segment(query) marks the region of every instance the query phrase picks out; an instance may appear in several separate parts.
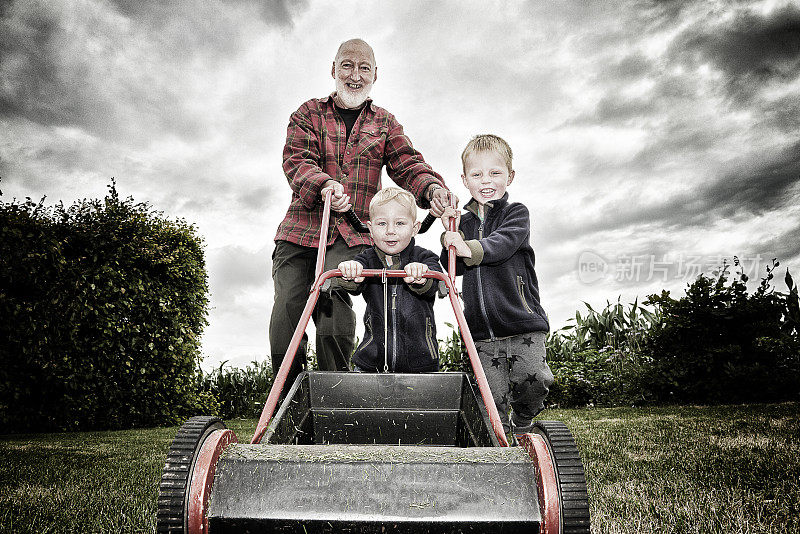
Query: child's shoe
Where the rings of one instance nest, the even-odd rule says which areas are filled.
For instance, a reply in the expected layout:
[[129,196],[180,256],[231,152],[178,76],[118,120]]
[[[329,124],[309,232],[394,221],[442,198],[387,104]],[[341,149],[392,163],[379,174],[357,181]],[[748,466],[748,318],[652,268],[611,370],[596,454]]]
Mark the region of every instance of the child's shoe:
[[512,434],[515,445],[518,444],[524,434],[531,432],[533,427],[533,422],[534,421],[530,420],[519,422],[518,423],[516,418],[512,416],[511,422]]

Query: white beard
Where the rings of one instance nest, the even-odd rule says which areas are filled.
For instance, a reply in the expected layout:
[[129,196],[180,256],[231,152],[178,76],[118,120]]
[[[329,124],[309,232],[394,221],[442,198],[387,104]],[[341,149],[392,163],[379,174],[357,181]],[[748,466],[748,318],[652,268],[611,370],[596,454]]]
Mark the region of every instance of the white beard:
[[347,108],[352,109],[360,107],[365,102],[369,95],[372,84],[362,86],[362,87],[358,92],[354,92],[347,87],[345,83],[338,79],[336,81],[336,90],[338,100]]

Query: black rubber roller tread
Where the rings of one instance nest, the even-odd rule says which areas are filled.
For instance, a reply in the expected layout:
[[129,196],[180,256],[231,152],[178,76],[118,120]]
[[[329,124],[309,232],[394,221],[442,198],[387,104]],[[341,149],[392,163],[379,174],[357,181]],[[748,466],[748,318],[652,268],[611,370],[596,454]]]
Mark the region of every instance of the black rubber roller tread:
[[567,426],[559,421],[536,421],[533,431],[543,436],[547,441],[556,469],[561,507],[561,533],[566,534],[590,534],[590,522],[588,494],[583,465],[573,437]]
[[170,446],[160,483],[159,490],[156,529],[157,533],[185,533],[186,525],[187,483],[191,474],[196,456],[203,443],[210,433],[216,430],[227,428],[220,418],[210,416],[195,416],[186,421],[178,431]]

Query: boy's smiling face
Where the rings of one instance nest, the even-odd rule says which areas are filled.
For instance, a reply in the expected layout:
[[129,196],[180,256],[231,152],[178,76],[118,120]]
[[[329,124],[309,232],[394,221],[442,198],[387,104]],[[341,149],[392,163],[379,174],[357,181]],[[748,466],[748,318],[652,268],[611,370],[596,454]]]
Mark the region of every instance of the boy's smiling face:
[[509,171],[503,158],[496,151],[480,151],[471,153],[467,157],[462,181],[476,201],[481,204],[502,198],[506,191],[507,186],[514,180],[514,170]]
[[396,200],[391,200],[383,204],[374,206],[371,211],[368,226],[373,240],[378,249],[389,255],[396,255],[406,248],[419,229],[420,223],[412,218],[409,208]]

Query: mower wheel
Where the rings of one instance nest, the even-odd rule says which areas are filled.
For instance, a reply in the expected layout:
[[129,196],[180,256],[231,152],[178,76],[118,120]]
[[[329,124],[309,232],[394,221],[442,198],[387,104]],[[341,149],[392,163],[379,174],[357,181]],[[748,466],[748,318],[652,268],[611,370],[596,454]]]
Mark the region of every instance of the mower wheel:
[[565,424],[559,421],[536,421],[532,432],[540,435],[546,440],[556,471],[561,512],[561,534],[590,534],[590,522],[588,494],[583,465],[581,460],[571,432]]
[[226,428],[221,419],[211,416],[195,416],[186,421],[179,430],[171,444],[161,479],[159,490],[156,529],[157,533],[187,533],[188,483],[191,479],[192,472],[197,458],[197,454],[206,439],[212,432]]

